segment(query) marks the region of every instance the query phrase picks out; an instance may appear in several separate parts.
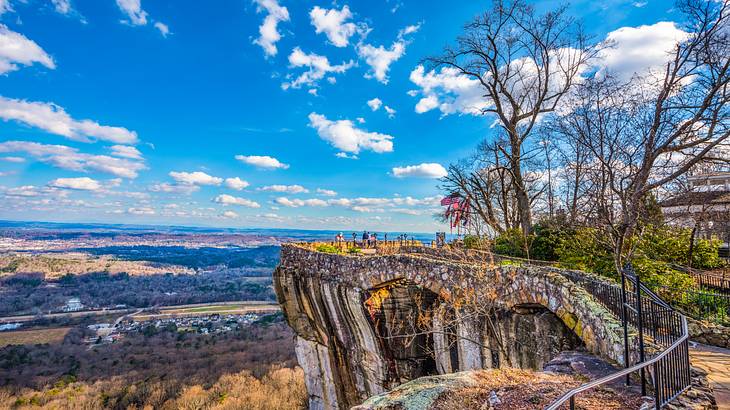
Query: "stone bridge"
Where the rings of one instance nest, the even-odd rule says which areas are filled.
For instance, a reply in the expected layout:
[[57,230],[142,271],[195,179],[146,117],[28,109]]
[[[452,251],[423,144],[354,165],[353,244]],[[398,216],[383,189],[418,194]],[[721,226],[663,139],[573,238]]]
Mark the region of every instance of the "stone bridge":
[[473,369],[509,366],[542,370],[542,366],[561,351],[583,346],[590,352],[618,364],[624,362],[621,322],[580,287],[564,277],[558,268],[496,264],[475,256],[447,254],[435,249],[422,247],[401,250],[391,255],[348,255],[317,252],[310,244],[286,244],[282,247],[281,261],[274,274],[276,293],[287,320],[296,333],[296,355],[305,372],[311,408],[322,409],[348,408],[416,377]]

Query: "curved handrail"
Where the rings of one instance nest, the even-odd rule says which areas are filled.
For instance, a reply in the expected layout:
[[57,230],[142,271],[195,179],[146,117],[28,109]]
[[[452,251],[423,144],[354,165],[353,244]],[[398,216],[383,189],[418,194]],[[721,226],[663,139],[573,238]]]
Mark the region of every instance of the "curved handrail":
[[[587,390],[640,370],[653,364],[665,357],[681,345],[681,344],[689,339],[686,317],[682,315],[683,336],[678,339],[668,348],[658,355],[651,359],[622,370],[615,373],[582,385],[565,393],[565,394],[556,400],[549,406],[544,410],[556,410],[567,401],[578,394]],[[690,386],[686,386],[682,391],[686,390]]]

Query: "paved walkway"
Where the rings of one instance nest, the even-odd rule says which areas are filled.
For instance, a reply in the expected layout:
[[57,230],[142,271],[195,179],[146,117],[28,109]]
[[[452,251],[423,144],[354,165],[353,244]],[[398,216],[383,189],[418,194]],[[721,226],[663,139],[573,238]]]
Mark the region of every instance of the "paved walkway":
[[719,410],[730,410],[730,350],[706,345],[693,343],[694,347],[690,349],[690,355],[692,364],[708,372],[708,378],[712,386]]

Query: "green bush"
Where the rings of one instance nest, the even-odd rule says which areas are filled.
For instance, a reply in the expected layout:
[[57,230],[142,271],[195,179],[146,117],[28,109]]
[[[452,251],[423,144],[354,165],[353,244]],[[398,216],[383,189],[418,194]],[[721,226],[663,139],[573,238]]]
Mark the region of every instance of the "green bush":
[[328,244],[320,244],[315,248],[318,252],[336,254],[342,253],[340,249],[332,245]]
[[483,249],[488,248],[489,244],[489,240],[485,237],[476,235],[465,235],[463,241],[465,249]]
[[599,230],[592,228],[579,228],[568,232],[564,232],[554,250],[557,259],[562,267],[596,273],[608,277],[617,278],[614,262],[611,250],[608,244],[604,243],[599,240],[602,236]]
[[[691,236],[691,229],[662,226],[646,226],[637,247],[646,257],[656,260],[687,266]],[[718,255],[718,250],[721,243],[716,239],[698,239],[696,237],[692,257],[692,266],[701,269],[713,269],[722,265],[722,261]]]
[[521,230],[516,228],[505,231],[503,234],[496,237],[494,241],[494,252],[498,254],[523,258],[527,256],[525,253],[525,238]]

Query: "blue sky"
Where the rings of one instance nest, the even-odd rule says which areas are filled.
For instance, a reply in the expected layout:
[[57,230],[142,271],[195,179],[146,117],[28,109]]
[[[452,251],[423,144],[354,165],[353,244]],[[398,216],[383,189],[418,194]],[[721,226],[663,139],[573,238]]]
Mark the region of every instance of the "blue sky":
[[[439,208],[438,177],[449,163],[469,154],[481,139],[491,137],[493,119],[471,115],[465,104],[475,97],[468,82],[459,82],[442,72],[418,71],[421,59],[437,53],[459,34],[461,26],[486,7],[486,2],[435,2],[386,0],[321,2],[258,0],[220,0],[205,2],[185,0],[0,0],[0,219],[165,224],[242,227],[272,227],[430,231],[446,229],[432,218]],[[610,35],[620,40],[617,49],[604,58],[604,67],[627,72],[652,63],[679,31],[671,22],[679,18],[666,1],[574,1],[569,10],[599,42]],[[534,2],[540,10],[555,7],[555,2]]]

